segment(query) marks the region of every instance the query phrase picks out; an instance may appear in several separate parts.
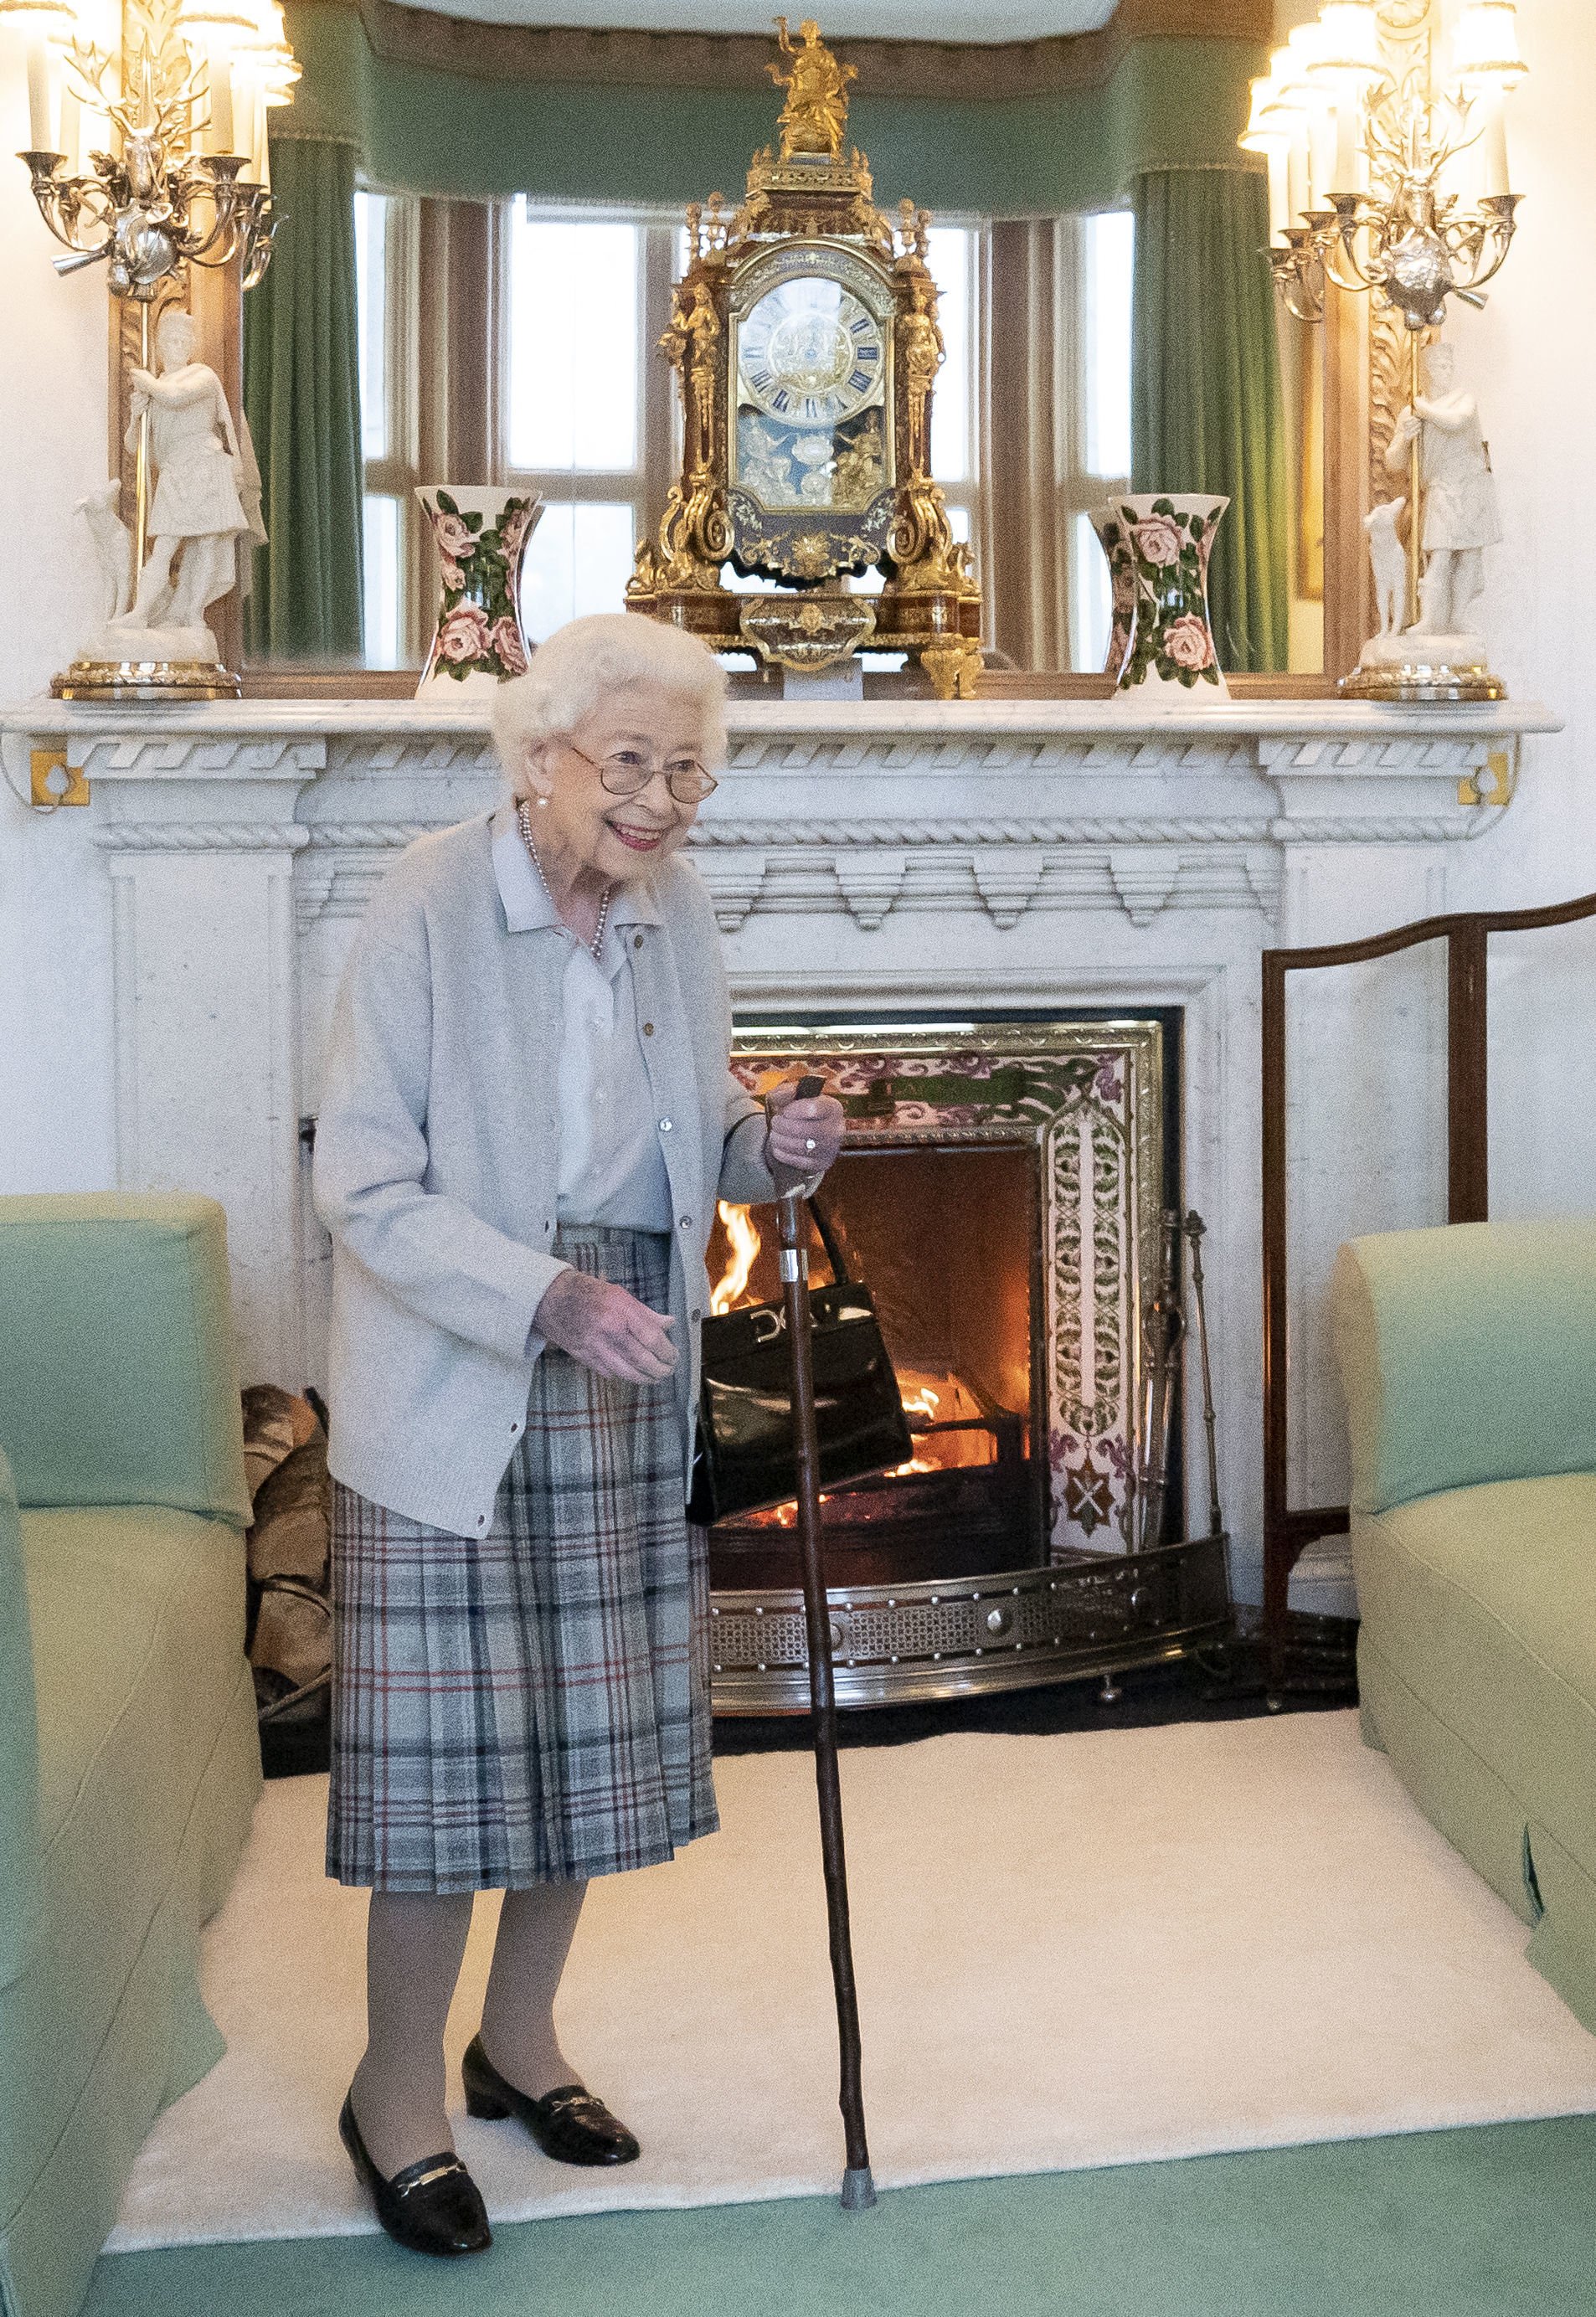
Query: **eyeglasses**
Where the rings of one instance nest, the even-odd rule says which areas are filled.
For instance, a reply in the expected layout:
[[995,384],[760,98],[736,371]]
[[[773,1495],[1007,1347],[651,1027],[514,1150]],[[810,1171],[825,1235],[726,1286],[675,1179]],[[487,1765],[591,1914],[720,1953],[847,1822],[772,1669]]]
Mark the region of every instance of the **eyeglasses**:
[[718,782],[696,758],[684,756],[656,764],[637,750],[621,747],[597,761],[567,739],[565,745],[596,771],[601,786],[611,794],[628,798],[640,794],[658,774],[662,774],[672,799],[682,803],[699,803],[716,789]]

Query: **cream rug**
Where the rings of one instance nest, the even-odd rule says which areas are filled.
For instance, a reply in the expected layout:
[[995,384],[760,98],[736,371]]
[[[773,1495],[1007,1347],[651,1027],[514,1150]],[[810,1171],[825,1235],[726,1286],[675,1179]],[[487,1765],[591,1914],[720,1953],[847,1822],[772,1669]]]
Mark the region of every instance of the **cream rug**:
[[[881,2186],[1125,2162],[1596,2109],[1596,2044],[1523,1958],[1526,1929],[1421,1818],[1348,1713],[1030,1739],[959,1735],[842,1757],[873,2159]],[[725,1830],[668,1866],[594,1885],[562,1996],[561,2035],[572,2062],[641,2134],[641,2162],[595,2176],[549,2163],[516,2126],[460,2120],[459,2143],[496,2219],[836,2192],[843,2164],[812,1769],[805,1754],[728,1759],[717,1773]],[[211,2076],[162,2116],[139,2160],[110,2248],[359,2231],[372,2226],[336,2135],[336,2115],[362,2044],[363,1898],[327,1883],[320,1866],[326,1781],[300,1778],[267,1788],[236,1887],[206,1936],[205,1990],[230,2049]],[[482,1901],[452,2025],[455,2062],[477,2020],[496,1901]]]

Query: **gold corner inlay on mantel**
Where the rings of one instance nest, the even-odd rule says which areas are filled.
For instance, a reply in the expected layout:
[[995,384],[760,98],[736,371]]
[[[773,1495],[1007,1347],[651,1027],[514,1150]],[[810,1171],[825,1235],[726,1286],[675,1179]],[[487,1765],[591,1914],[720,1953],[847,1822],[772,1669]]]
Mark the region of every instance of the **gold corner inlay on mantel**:
[[[87,806],[91,801],[91,786],[81,768],[69,765],[65,747],[33,747],[31,752],[31,801],[36,807]],[[64,785],[51,785],[54,774],[65,775]]]

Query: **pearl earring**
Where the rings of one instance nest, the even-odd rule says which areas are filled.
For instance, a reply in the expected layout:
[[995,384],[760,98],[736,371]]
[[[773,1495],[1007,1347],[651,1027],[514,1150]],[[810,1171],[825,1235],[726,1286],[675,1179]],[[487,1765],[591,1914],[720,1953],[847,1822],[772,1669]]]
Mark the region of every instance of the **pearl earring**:
[[539,793],[536,799],[537,809],[543,810],[547,808],[549,800],[545,795]]

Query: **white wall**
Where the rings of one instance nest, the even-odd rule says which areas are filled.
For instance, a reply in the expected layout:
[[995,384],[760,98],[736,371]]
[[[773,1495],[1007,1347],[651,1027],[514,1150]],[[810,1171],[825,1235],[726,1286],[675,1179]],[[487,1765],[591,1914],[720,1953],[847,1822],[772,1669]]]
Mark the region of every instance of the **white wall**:
[[[1536,906],[1596,890],[1596,606],[1581,530],[1596,497],[1596,438],[1591,380],[1596,370],[1596,309],[1589,291],[1592,218],[1596,200],[1596,12],[1587,0],[1520,0],[1518,14],[1530,75],[1509,104],[1513,183],[1525,193],[1519,234],[1484,314],[1463,312],[1454,329],[1461,376],[1476,385],[1500,491],[1507,540],[1491,557],[1486,613],[1500,671],[1515,694],[1542,698],[1567,720],[1563,735],[1534,744],[1523,793],[1492,844],[1469,857],[1451,898],[1453,907]],[[1499,1214],[1596,1208],[1596,932],[1582,928],[1496,944],[1493,967],[1493,1206]]]
[[[90,622],[94,596],[94,562],[70,514],[76,498],[107,475],[107,302],[103,267],[59,282],[49,263],[58,247],[41,224],[16,153],[30,142],[19,40],[0,30],[0,699],[15,700],[43,689]],[[112,1180],[109,899],[103,866],[92,844],[93,810],[35,815],[8,788],[0,794],[0,1191],[102,1187]],[[29,766],[13,750],[4,770],[26,796]]]

